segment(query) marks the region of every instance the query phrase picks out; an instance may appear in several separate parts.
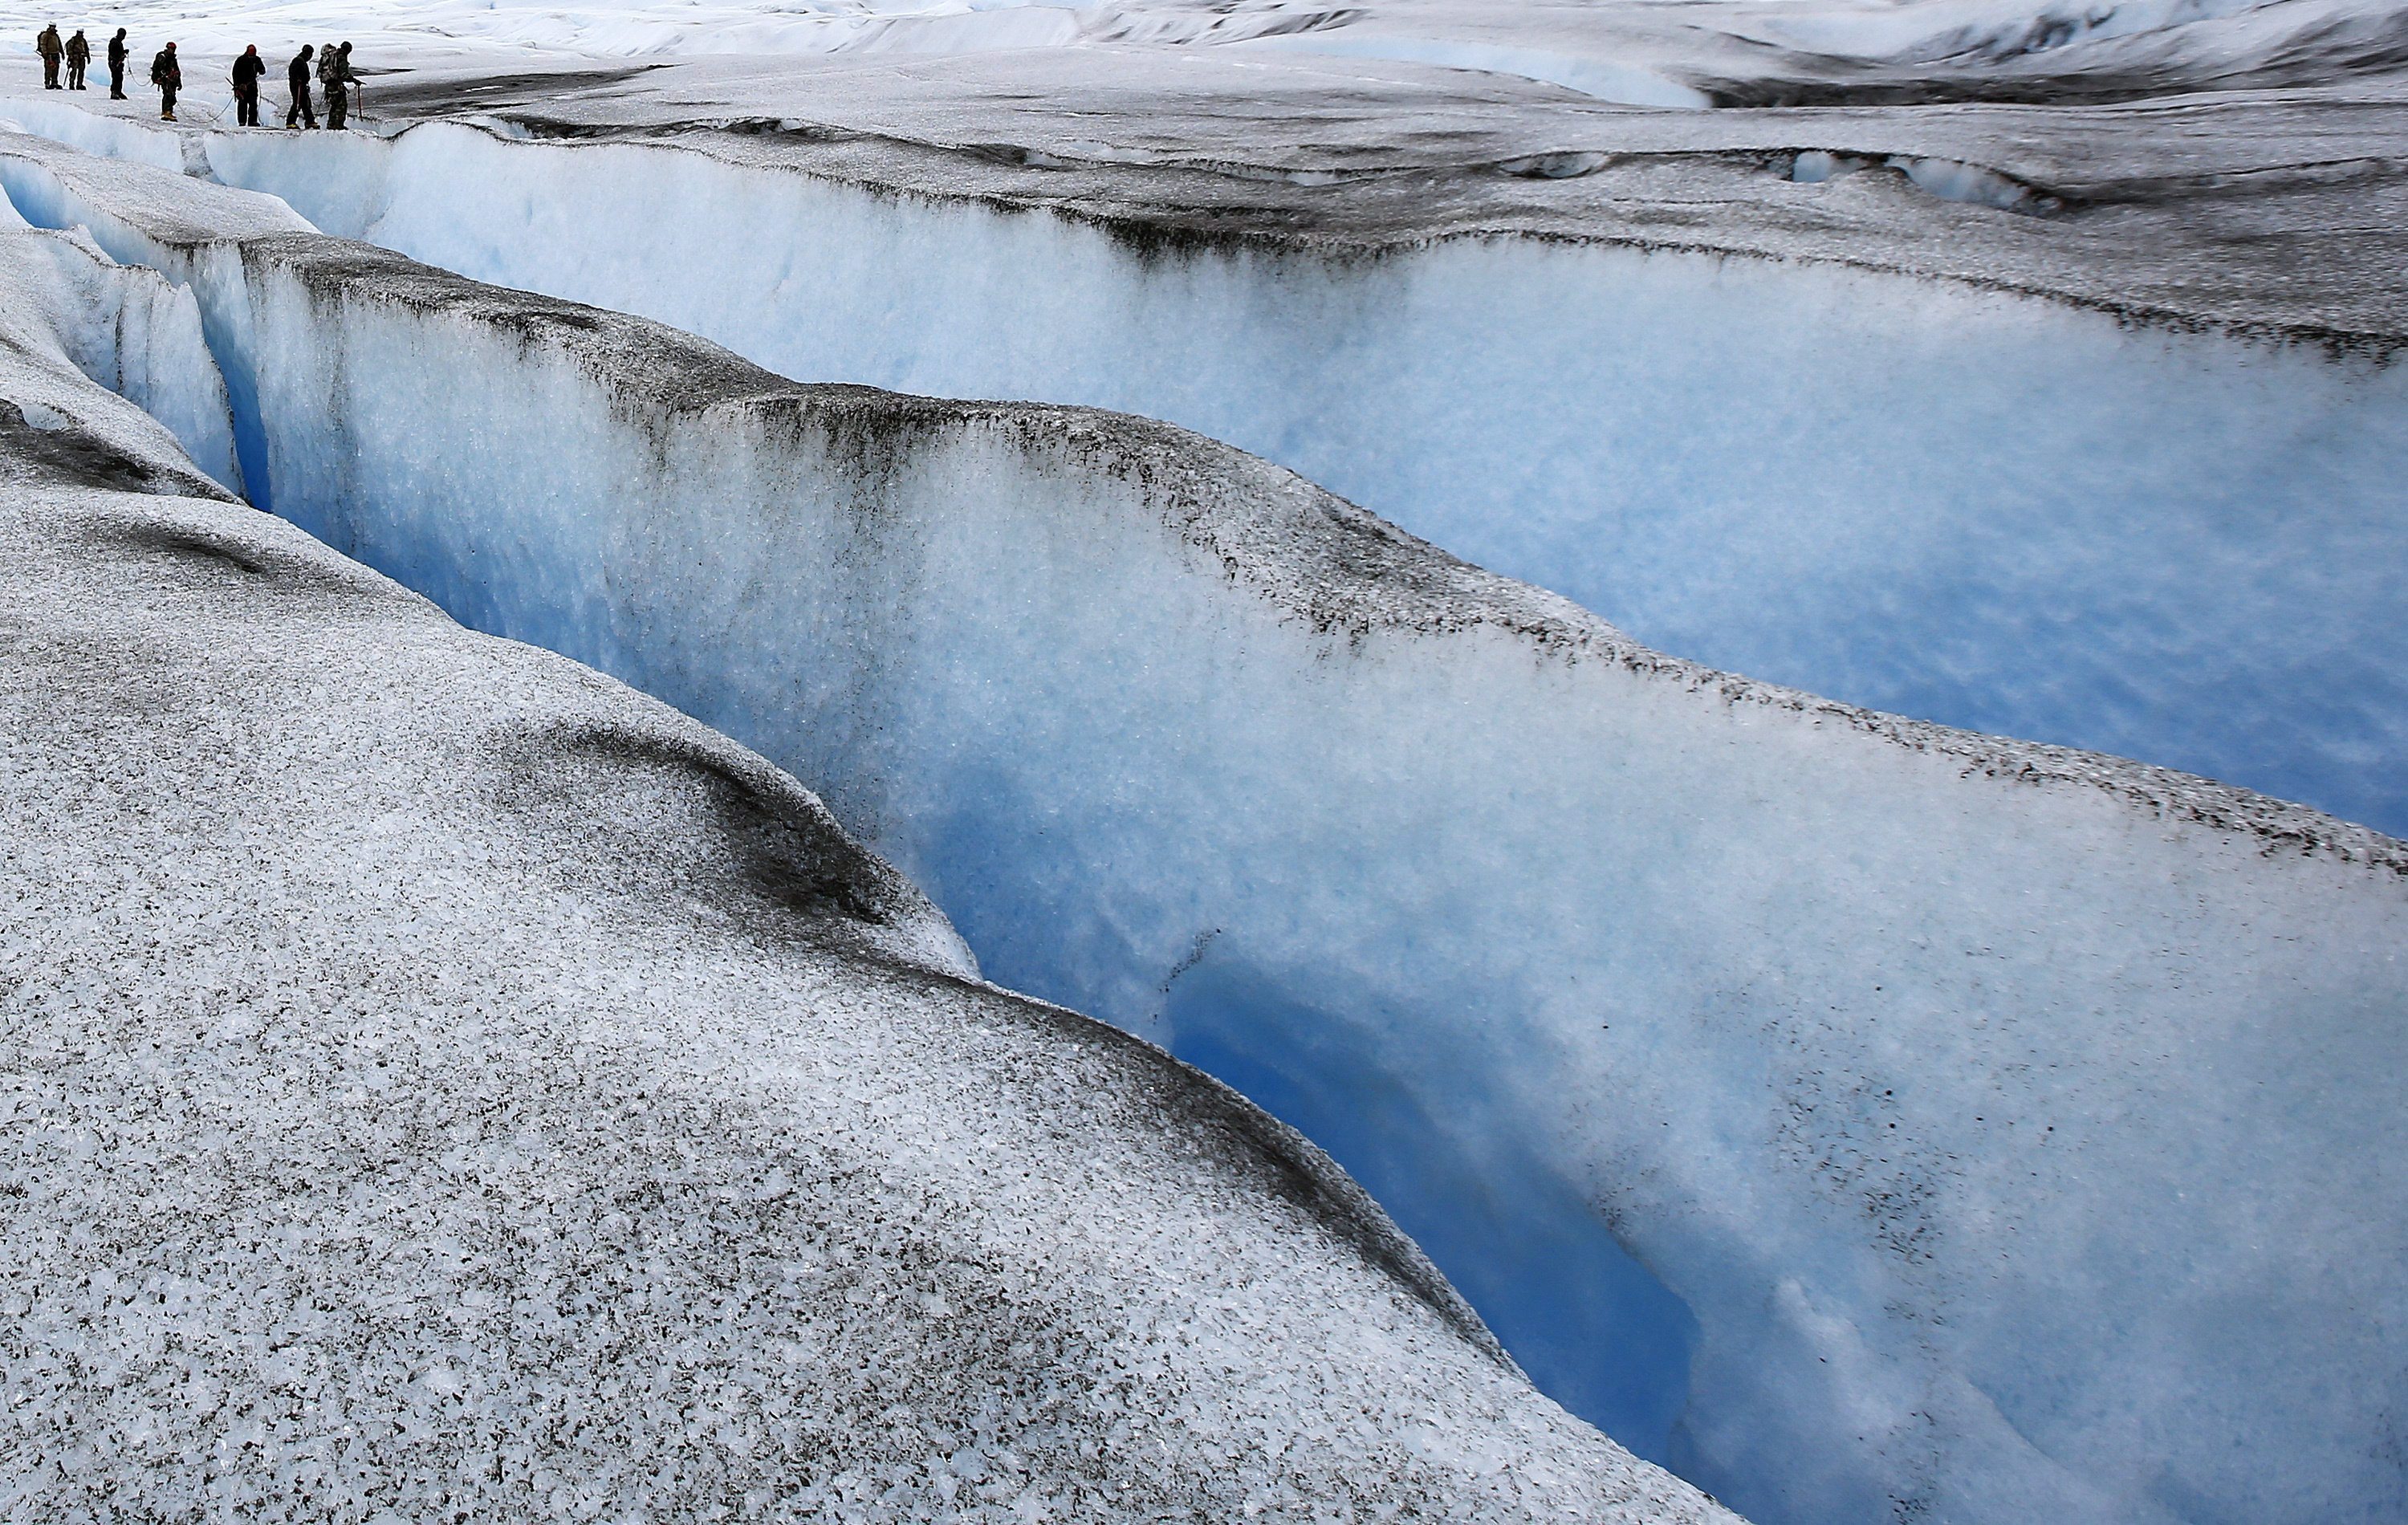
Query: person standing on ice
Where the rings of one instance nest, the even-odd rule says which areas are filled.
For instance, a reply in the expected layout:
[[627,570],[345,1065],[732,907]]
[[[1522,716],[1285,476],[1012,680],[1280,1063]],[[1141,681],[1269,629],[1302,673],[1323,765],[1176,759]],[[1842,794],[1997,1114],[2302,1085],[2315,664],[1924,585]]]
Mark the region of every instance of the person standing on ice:
[[286,122],[287,129],[296,129],[305,125],[309,129],[317,129],[318,122],[310,94],[311,64],[316,51],[312,46],[305,45],[288,64],[288,80],[292,100]]
[[91,48],[80,27],[67,41],[64,48],[67,79],[66,88],[72,91],[86,90],[86,76],[91,55]]
[[55,24],[48,24],[37,36],[36,48],[43,63],[45,89],[60,89],[59,74],[63,45]]
[[237,111],[237,126],[256,127],[260,125],[258,106],[261,78],[266,69],[265,62],[258,56],[256,46],[252,45],[235,60],[231,72],[231,82]]
[[171,41],[155,56],[150,72],[150,79],[162,92],[162,121],[177,121],[174,108],[177,95],[181,84],[180,69],[176,51],[177,45]]
[[331,130],[344,130],[350,103],[349,93],[356,84],[356,77],[351,71],[350,62],[351,44],[346,41],[323,58],[323,78],[326,89],[326,127]]
[[127,98],[123,90],[124,75],[130,50],[127,42],[127,30],[120,27],[108,46],[107,54],[110,77],[110,99],[122,100]]

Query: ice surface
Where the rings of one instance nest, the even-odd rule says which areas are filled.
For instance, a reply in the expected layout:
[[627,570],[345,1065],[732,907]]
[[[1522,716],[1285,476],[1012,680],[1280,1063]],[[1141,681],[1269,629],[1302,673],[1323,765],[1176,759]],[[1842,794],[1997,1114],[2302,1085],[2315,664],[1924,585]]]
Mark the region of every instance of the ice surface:
[[[970,981],[951,928],[790,779],[699,726],[550,654],[466,632],[416,597],[246,506],[105,491],[89,469],[26,439],[0,409],[0,1494],[13,1518],[1093,1519],[1386,1518],[1710,1525],[1731,1518],[1536,1394],[1391,1225],[1310,1145],[1210,1080],[1101,1026]],[[0,344],[0,399],[47,397],[96,420],[126,410],[64,366]]]
[[[1459,564],[1274,468],[1178,429],[1072,409],[956,404],[785,382],[656,325],[466,283],[356,246],[280,233],[240,246],[241,286],[203,284],[203,303],[240,307],[277,508],[487,628],[591,659],[787,763],[953,914],[990,976],[1094,1010],[1282,1100],[1469,1286],[1538,1289],[1495,1320],[1532,1367],[1599,1381],[1545,1317],[1572,1253],[1589,1257],[1584,1343],[1620,1319],[1660,1336],[1667,1297],[1695,1322],[1665,1351],[1680,1397],[1621,1392],[1632,1433],[1751,1513],[1779,1520],[2300,1520],[2382,1517],[2398,1491],[2384,1448],[2403,1355],[2400,971],[2408,894],[2402,846],[2300,810],[2151,769],[1871,716],[1659,657],[1564,602]],[[180,180],[17,142],[0,156],[0,180],[49,182],[175,266],[203,210],[174,204]],[[1603,1268],[1601,1225],[1645,1268]]]
[[[564,54],[607,58],[850,56],[880,60],[1138,44],[1158,52],[1225,52],[1241,60],[1304,50],[1344,59],[1405,61],[1536,81],[1607,102],[1657,108],[1753,103],[2112,97],[2214,87],[2290,85],[2399,69],[2408,37],[2397,7],[2383,0],[1384,0],[1339,7],[1306,0],[719,0],[670,6],[652,0],[420,0],[407,7],[334,0],[297,12],[282,0],[235,0],[196,12],[183,0],[131,0],[111,14],[145,37],[177,37],[188,57],[235,53],[246,43],[340,33],[376,54],[518,59]],[[49,13],[26,0],[7,0],[0,21],[28,39]]]
[[[720,341],[785,374],[946,396],[1081,401],[1178,422],[1281,462],[1482,565],[1559,591],[1668,651],[1885,711],[2130,756],[2230,781],[2391,830],[2408,830],[2408,644],[2389,568],[2408,559],[2408,375],[2394,364],[2262,338],[2129,327],[2107,317],[1919,279],[1590,243],[1482,237],[1379,254],[1270,246],[1159,248],[1063,217],[907,198],[666,144],[518,142],[458,123],[427,123],[387,143],[213,134],[200,144],[215,175],[281,196],[313,222],[480,278],[648,314]],[[2057,204],[1986,168],[1936,154],[1872,158],[1946,200],[2025,209]],[[156,134],[56,109],[36,119],[63,137],[155,158]]]

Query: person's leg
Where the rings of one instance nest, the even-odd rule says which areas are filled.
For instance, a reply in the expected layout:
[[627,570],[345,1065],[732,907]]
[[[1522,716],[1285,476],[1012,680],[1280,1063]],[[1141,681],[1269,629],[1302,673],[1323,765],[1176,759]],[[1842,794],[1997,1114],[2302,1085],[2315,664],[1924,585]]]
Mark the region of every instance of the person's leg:
[[111,99],[123,100],[127,98],[123,91],[123,68],[122,64],[111,67]]
[[162,85],[162,120],[174,120],[177,88],[172,85]]

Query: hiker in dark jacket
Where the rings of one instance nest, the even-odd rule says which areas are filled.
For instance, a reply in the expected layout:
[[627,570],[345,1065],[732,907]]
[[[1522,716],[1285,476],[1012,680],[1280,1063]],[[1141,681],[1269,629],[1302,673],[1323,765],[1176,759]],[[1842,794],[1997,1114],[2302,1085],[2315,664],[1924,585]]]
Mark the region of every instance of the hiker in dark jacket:
[[346,40],[323,60],[322,77],[326,90],[326,125],[329,130],[345,128],[350,103],[350,91],[356,85],[356,76],[351,72],[350,62],[351,44]]
[[36,47],[43,65],[45,89],[60,89],[59,72],[63,50],[63,45],[56,27],[53,23],[48,25],[37,35]]
[[122,100],[127,98],[123,90],[124,77],[129,52],[126,29],[119,28],[108,46],[107,55],[110,77],[110,99]]
[[176,52],[176,44],[169,41],[154,58],[150,73],[151,81],[162,91],[162,121],[176,121],[174,107],[181,84],[180,68]]
[[237,111],[237,126],[260,126],[258,105],[261,78],[267,66],[253,44],[234,61],[231,72],[231,82]]
[[91,57],[91,47],[82,30],[79,29],[66,42],[64,51],[67,78],[67,89],[77,91],[86,90],[86,75]]
[[309,129],[317,129],[318,122],[311,98],[311,65],[315,52],[314,47],[306,44],[288,64],[288,81],[292,101],[285,126],[290,130],[305,125]]

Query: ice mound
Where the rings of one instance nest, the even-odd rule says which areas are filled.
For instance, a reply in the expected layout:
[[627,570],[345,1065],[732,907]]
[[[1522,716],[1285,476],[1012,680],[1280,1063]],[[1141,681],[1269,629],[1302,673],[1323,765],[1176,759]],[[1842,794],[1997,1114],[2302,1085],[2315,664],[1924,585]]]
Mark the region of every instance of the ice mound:
[[465,631],[423,601],[247,506],[124,494],[27,444],[13,416],[60,405],[98,421],[126,410],[57,361],[0,342],[0,521],[12,550],[0,590],[0,854],[10,866],[0,918],[0,1493],[22,1518],[242,1517],[1125,1520],[1267,1516],[1709,1523],[1732,1518],[1535,1393],[1427,1262],[1320,1153],[1220,1086],[1104,1026],[981,985],[946,921],[789,778],[696,724],[556,655]]
[[838,815],[945,906],[991,977],[1098,1013],[1273,1101],[1387,1202],[1540,1378],[1750,1512],[1773,1520],[2316,1520],[2378,1514],[2397,1484],[2381,1453],[2402,1356],[2401,1018],[2408,848],[2300,808],[2114,759],[1914,725],[1713,672],[1641,648],[1569,603],[1466,566],[1285,472],[1175,427],[1079,409],[957,403],[786,381],[655,324],[479,284],[311,233],[195,237],[219,190],[19,139],[0,146],[0,183],[92,227],[113,254],[187,271],[254,412],[276,509],[485,628],[587,659],[755,745],[820,788]]

